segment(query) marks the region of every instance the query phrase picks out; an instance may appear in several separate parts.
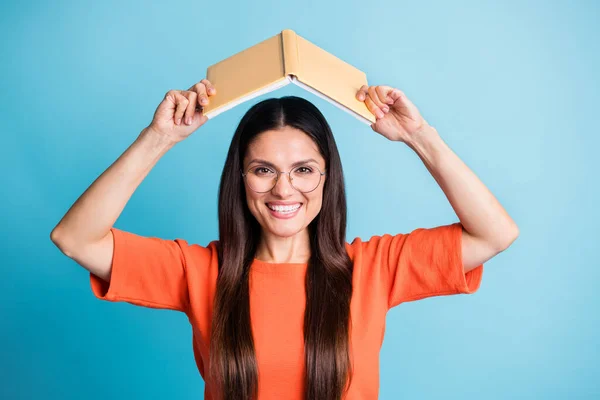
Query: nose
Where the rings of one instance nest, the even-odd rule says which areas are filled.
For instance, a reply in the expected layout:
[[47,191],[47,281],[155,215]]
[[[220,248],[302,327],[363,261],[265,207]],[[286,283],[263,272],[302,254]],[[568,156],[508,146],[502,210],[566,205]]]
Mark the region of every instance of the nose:
[[[277,180],[272,190],[271,189],[272,193],[281,197],[287,197],[295,191],[295,188],[291,185],[290,176],[288,172],[279,172]],[[288,176],[281,176],[285,174]]]

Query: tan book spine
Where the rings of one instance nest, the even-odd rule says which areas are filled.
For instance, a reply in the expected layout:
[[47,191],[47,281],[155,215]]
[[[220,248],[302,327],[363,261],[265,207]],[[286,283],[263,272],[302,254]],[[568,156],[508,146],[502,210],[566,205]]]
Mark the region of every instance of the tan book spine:
[[300,61],[298,51],[298,44],[297,35],[292,29],[286,29],[281,32],[282,44],[282,50],[284,61],[284,72],[286,76],[292,75],[296,76],[296,77],[300,75]]

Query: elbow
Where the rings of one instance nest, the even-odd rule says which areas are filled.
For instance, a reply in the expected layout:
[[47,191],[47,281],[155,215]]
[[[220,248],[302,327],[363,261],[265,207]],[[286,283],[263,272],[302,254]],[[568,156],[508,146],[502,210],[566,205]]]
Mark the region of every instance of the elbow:
[[500,244],[500,246],[498,246],[498,251],[500,252],[505,250],[512,245],[512,244],[518,237],[520,233],[519,229],[517,225],[513,223],[511,228],[505,236],[504,234],[504,239]]
[[50,235],[50,239],[55,245],[59,246],[60,242],[61,244],[61,239],[59,234],[59,230],[58,227],[56,227],[51,231]]
[[60,237],[56,228],[50,233],[50,238],[52,242],[60,251],[68,257],[72,257],[70,251],[66,250],[66,246],[63,238]]
[[52,230],[50,234],[50,238],[52,242],[56,244],[57,240],[57,235],[56,228]]
[[58,238],[57,229],[55,228],[51,231],[50,235],[50,239],[56,246],[58,242]]

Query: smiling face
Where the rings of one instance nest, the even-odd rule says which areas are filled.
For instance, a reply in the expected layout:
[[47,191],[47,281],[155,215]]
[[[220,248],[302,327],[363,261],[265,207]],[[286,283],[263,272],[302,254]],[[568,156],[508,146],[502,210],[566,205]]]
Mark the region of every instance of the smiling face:
[[[290,237],[304,231],[320,211],[322,203],[325,174],[321,179],[316,189],[307,193],[303,193],[295,189],[290,183],[287,172],[291,170],[301,172],[309,170],[297,170],[303,167],[317,167],[320,171],[325,172],[325,161],[319,151],[317,146],[307,134],[296,128],[286,126],[281,129],[266,131],[258,135],[249,146],[245,155],[243,163],[243,168],[246,173],[250,169],[262,173],[269,171],[283,171],[272,190],[262,193],[254,192],[245,182],[246,199],[249,210],[261,226],[264,234],[280,237]],[[303,160],[312,160],[299,164],[295,164]]]

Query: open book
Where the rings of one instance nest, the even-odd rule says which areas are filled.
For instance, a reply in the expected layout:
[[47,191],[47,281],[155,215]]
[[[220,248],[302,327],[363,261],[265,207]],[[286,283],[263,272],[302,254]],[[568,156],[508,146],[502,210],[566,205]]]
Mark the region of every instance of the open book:
[[347,112],[368,125],[375,123],[376,119],[364,102],[356,99],[356,94],[363,85],[368,85],[365,73],[329,53],[298,35],[293,30],[287,29],[276,35],[208,67],[206,77],[217,88],[217,94],[210,97],[210,104],[204,107],[203,112],[209,119],[244,102],[292,83],[330,102],[337,107]]

